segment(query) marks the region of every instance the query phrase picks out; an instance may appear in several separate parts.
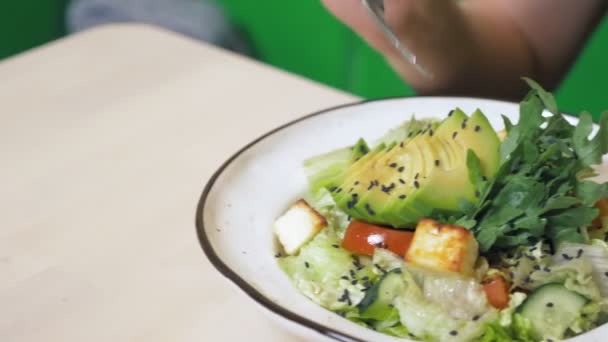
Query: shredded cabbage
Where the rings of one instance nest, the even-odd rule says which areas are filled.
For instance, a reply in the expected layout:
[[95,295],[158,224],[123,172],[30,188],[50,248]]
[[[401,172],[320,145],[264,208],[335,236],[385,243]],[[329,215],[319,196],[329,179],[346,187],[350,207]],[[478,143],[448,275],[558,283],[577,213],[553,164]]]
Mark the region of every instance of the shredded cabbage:
[[565,243],[560,246],[560,251],[556,255],[556,262],[562,264],[567,263],[569,259],[582,259],[587,260],[582,267],[586,274],[591,274],[594,283],[598,286],[601,297],[608,297],[608,278],[606,275],[608,271],[608,246],[605,241],[594,239],[591,245],[569,243]]

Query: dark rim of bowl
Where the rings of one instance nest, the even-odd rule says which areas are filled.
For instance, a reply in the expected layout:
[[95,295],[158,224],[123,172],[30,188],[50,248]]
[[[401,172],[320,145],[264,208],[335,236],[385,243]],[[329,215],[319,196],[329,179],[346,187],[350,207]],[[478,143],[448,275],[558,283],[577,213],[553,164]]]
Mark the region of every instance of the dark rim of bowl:
[[204,188],[197,207],[195,221],[198,239],[204,253],[215,268],[224,276],[235,284],[252,299],[275,314],[279,315],[293,322],[300,324],[321,334],[339,341],[349,342],[353,341],[364,342],[360,339],[315,322],[290,311],[272,301],[250,285],[222,261],[213,248],[205,232],[204,211],[208,196],[218,178],[231,163],[243,153],[261,141],[279,131],[305,120],[341,109],[374,102],[412,98],[444,98],[490,101],[516,105],[519,103],[507,101],[485,98],[463,97],[403,96],[364,100],[335,106],[300,117],[273,129],[247,144],[235,153],[217,169],[208,181]]

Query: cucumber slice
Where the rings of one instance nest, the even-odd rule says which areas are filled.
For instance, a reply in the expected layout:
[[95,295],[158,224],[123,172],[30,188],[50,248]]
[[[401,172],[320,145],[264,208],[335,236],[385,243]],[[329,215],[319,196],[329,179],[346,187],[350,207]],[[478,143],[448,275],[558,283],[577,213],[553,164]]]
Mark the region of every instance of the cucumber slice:
[[540,339],[551,338],[562,339],[568,327],[578,316],[582,308],[587,302],[586,298],[576,293],[565,288],[562,284],[550,283],[537,288],[522,304],[518,309],[519,313],[530,321],[532,325],[535,337]]
[[367,292],[365,296],[358,306],[360,311],[361,318],[370,319],[381,321],[395,317],[396,310],[392,305],[394,298],[404,291],[406,285],[402,277],[402,273],[401,269],[395,269],[383,275]]

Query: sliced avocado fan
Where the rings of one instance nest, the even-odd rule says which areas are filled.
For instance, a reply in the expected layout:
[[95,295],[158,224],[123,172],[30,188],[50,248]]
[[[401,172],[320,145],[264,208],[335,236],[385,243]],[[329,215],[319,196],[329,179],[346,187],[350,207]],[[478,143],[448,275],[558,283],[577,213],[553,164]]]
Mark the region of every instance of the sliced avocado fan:
[[474,203],[478,202],[476,185],[470,182],[467,164],[467,154],[470,149],[480,160],[483,177],[492,180],[499,166],[499,139],[485,116],[478,109],[469,117],[459,109],[455,109],[440,125],[428,123],[426,127],[411,134],[406,134],[404,139],[387,144],[383,143],[353,161],[348,167],[333,178],[333,185],[329,188],[335,201],[341,209],[354,218],[368,222],[402,228],[413,227],[422,217],[431,217],[437,214],[447,215],[459,212],[462,200]]

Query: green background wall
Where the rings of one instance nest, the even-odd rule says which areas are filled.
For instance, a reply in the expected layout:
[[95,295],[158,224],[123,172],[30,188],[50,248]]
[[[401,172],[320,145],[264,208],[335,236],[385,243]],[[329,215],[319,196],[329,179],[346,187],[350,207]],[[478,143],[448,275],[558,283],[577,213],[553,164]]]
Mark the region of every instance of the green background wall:
[[[285,1],[281,0],[215,0],[225,7],[227,14],[253,41],[258,58],[266,62],[363,97],[372,98],[400,95],[413,95],[414,91],[401,81],[378,54],[365,45],[359,38],[325,11],[318,0]],[[60,37],[65,34],[64,21],[64,11],[67,0],[18,1],[14,0],[0,1],[0,59]],[[604,20],[557,92],[558,99],[562,110],[575,113],[585,110],[591,111],[596,116],[608,106],[608,19]]]

